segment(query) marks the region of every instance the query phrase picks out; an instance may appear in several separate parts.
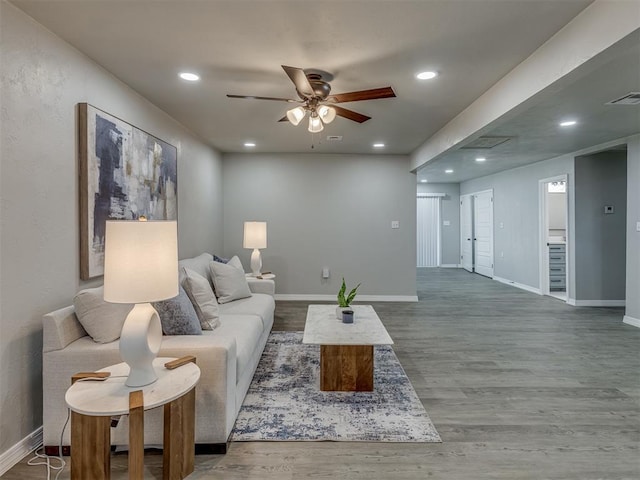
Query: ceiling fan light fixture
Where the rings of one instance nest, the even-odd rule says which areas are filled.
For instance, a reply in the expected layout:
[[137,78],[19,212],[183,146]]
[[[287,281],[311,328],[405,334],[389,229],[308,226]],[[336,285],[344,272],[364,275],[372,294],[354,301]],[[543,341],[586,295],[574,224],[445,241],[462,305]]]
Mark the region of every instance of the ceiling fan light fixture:
[[336,116],[336,112],[335,108],[325,105],[321,105],[317,111],[319,116],[323,123],[328,124],[334,120]]
[[305,116],[305,111],[303,107],[299,106],[297,107],[287,111],[286,114],[287,118],[293,125],[297,126]]
[[310,116],[309,120],[309,124],[308,131],[312,133],[317,133],[321,132],[324,128],[323,124],[320,118],[316,115],[314,115]]

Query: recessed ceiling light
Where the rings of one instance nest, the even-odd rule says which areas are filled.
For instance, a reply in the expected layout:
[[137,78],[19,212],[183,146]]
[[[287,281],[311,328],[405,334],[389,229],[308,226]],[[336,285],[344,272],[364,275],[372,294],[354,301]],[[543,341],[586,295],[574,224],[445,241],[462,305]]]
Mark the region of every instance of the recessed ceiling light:
[[486,160],[487,159],[483,157],[479,157],[474,160],[477,162],[485,162]]
[[375,148],[384,148],[385,146],[385,144],[383,143],[374,143],[373,146]]
[[454,170],[452,169],[448,169],[444,171],[446,172],[444,173],[450,174],[454,172]]
[[425,71],[417,74],[416,77],[417,78],[421,80],[432,79],[436,77],[438,75],[437,72],[429,71]]
[[577,124],[577,121],[573,120],[569,120],[571,121],[565,121],[560,123],[559,125],[563,127],[572,126]]
[[257,145],[253,142],[245,142],[244,145],[246,147],[254,147]]
[[427,183],[427,180],[425,179],[420,180],[421,183]]
[[194,73],[188,72],[182,72],[178,75],[184,80],[189,81],[198,81],[200,78],[200,76]]

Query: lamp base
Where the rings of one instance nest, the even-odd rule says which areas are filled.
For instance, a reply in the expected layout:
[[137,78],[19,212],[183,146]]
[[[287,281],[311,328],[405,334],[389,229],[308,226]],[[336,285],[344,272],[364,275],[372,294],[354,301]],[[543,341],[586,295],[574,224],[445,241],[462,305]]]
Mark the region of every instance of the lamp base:
[[259,276],[261,273],[262,264],[261,255],[259,249],[253,249],[251,256],[251,260],[250,264],[253,276]]
[[130,372],[125,384],[130,387],[141,387],[157,381],[157,375],[152,364],[160,349],[162,338],[162,329],[159,317],[156,311],[149,302],[135,305],[127,317],[122,329],[119,345],[121,359],[130,366]]

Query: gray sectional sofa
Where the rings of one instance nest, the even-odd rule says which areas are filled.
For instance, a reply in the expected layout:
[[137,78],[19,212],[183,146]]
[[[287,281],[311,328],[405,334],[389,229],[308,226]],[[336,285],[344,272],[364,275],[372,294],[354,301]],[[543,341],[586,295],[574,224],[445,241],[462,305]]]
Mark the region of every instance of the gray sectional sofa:
[[[273,281],[252,279],[247,279],[253,296],[220,305],[220,326],[201,335],[188,336],[184,335],[164,336],[159,356],[170,357],[194,355],[201,370],[201,377],[196,389],[196,443],[201,451],[224,451],[236,418],[250,384],[273,324],[275,305],[273,296],[275,287]],[[76,317],[73,305],[43,315],[43,424],[44,444],[48,453],[57,452],[58,445],[70,446],[70,427],[66,427],[60,443],[60,438],[67,414],[64,396],[73,374],[82,371],[93,371],[120,362],[118,340],[108,343],[96,343],[89,337]],[[145,413],[145,445],[162,445],[162,408]],[[180,265],[192,269],[209,279],[210,254],[204,254],[197,257],[180,261]],[[112,445],[126,445],[128,441],[128,420],[124,416],[112,431]]]

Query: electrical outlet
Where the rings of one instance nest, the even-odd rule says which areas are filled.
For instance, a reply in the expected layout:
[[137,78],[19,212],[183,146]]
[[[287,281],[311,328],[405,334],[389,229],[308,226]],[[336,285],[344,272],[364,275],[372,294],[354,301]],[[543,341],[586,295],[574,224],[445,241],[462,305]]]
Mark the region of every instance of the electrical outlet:
[[399,229],[399,221],[392,221],[391,224],[391,228],[394,229]]
[[324,267],[322,270],[322,278],[327,279],[329,278],[330,274],[329,268],[328,267]]
[[503,229],[504,227],[504,223],[502,222],[499,223],[499,228]]
[[504,252],[501,251],[500,253],[500,257],[503,258],[504,258]]
[[637,222],[636,225],[636,231],[639,232],[640,232],[640,222]]

